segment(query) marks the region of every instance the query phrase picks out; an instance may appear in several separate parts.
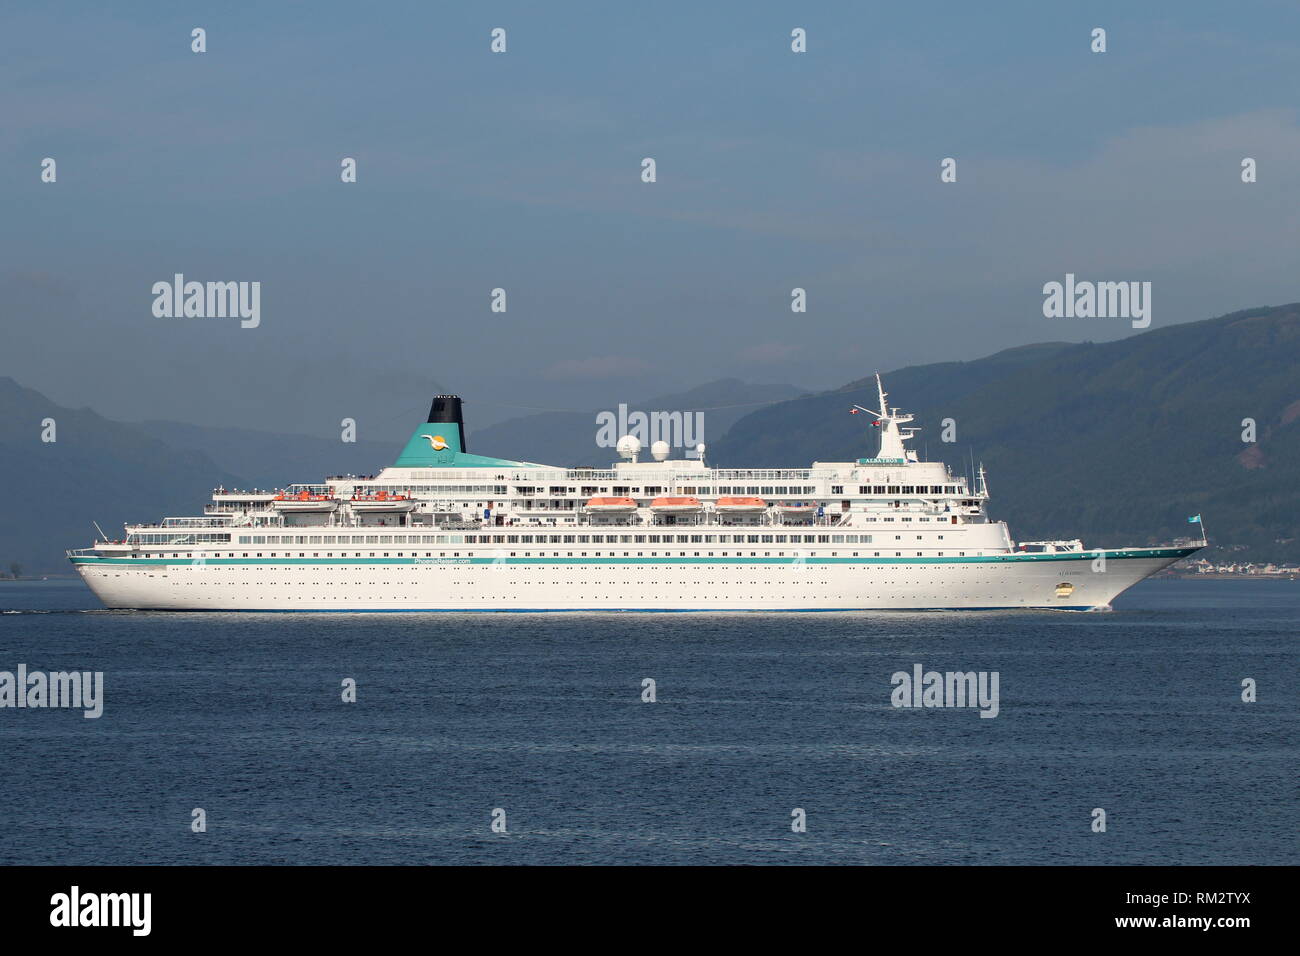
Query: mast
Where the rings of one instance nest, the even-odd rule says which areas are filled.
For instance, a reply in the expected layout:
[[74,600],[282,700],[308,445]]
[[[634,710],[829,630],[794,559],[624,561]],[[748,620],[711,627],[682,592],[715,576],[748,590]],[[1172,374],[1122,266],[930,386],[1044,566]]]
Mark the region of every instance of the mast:
[[871,414],[878,419],[873,423],[880,427],[879,446],[876,459],[903,462],[917,460],[916,453],[907,451],[904,442],[913,438],[918,428],[899,429],[903,425],[913,421],[914,416],[899,412],[896,408],[891,411],[887,403],[887,394],[884,389],[880,374],[876,372],[876,378],[878,391],[879,409],[875,410],[855,405],[854,409]]

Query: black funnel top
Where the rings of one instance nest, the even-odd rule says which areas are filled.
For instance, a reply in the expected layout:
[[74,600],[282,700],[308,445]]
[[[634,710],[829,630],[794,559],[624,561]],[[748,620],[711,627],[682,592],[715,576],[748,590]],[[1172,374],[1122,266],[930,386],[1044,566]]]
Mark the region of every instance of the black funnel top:
[[432,423],[455,423],[458,427],[461,451],[465,451],[465,439],[463,423],[462,402],[461,397],[454,395],[436,395],[433,399],[427,422]]

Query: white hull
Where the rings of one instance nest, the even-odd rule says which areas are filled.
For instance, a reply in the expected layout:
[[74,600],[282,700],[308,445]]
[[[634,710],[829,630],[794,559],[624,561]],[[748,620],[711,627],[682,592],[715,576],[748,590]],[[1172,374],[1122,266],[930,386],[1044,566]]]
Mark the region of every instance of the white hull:
[[1030,608],[1106,608],[1117,594],[1196,549],[1181,548],[1106,552],[1105,570],[1096,570],[1094,555],[1010,556],[971,561],[954,559],[919,562],[820,558],[738,561],[619,559],[599,561],[534,558],[363,559],[341,564],[329,559],[297,563],[224,561],[149,563],[137,560],[83,559],[76,564],[84,580],[107,607],[172,610],[313,611],[810,610]]

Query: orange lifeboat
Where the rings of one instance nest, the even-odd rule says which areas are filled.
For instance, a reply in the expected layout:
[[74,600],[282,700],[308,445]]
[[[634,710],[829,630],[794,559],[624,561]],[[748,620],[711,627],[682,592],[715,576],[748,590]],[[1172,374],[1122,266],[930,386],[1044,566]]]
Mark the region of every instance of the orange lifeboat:
[[763,499],[755,497],[719,497],[715,504],[715,508],[718,512],[729,513],[759,513],[766,510],[767,504]]
[[368,495],[354,495],[350,502],[351,509],[357,513],[390,513],[409,512],[416,508],[417,502],[405,495],[391,494],[386,491],[378,491]]
[[629,513],[636,510],[636,503],[634,499],[625,497],[592,497],[587,501],[585,508],[588,512],[597,513]]
[[660,514],[676,514],[698,512],[703,508],[699,499],[694,497],[659,497],[653,499],[650,507],[653,512]]
[[294,494],[278,494],[271,501],[271,505],[274,510],[281,512],[305,513],[333,512],[338,506],[337,500],[330,495],[315,495],[305,491]]

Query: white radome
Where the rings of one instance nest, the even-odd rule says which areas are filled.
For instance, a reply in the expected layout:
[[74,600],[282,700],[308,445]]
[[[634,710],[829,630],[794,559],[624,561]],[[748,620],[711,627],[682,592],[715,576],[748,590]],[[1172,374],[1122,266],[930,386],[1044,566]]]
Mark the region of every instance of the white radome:
[[633,459],[640,451],[642,446],[640,441],[635,435],[625,435],[619,439],[616,449],[620,456],[626,459]]

